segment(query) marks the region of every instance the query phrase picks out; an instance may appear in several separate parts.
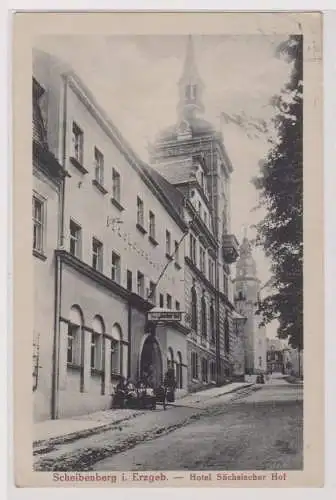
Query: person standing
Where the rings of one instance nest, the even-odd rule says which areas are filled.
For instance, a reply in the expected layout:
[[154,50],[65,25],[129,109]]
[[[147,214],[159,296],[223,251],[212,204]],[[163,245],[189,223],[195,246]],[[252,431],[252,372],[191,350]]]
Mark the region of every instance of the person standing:
[[169,368],[166,373],[164,379],[164,385],[166,393],[166,397],[168,402],[174,402],[175,400],[175,391],[177,387],[177,383],[175,377],[174,369],[173,368]]

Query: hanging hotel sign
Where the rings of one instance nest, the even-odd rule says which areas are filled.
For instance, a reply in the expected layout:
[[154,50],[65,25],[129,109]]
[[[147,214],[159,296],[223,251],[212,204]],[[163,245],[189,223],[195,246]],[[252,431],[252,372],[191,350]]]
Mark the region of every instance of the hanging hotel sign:
[[167,310],[163,309],[159,310],[160,309],[154,309],[148,313],[148,318],[147,316],[148,321],[155,322],[163,321],[168,322],[172,322],[181,321],[182,317],[182,312],[180,311]]

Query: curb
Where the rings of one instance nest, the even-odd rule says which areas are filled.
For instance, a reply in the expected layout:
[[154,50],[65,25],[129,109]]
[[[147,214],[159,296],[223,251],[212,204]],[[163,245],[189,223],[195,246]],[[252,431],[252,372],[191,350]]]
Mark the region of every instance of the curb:
[[98,425],[89,429],[84,429],[80,431],[75,431],[68,434],[64,434],[50,438],[46,439],[37,440],[33,442],[33,454],[36,455],[42,453],[48,449],[48,451],[56,445],[72,442],[80,438],[86,437],[104,432],[119,426],[123,422],[130,420],[139,416],[145,414],[145,412],[141,412],[115,421],[107,424]]
[[[80,431],[76,431],[69,434],[64,434],[50,438],[37,440],[33,442],[33,455],[38,455],[52,450],[56,445],[68,443],[72,442],[78,439],[87,437],[93,435],[99,434],[117,427],[124,422],[145,414],[146,412],[142,412],[115,421],[107,424],[98,425],[89,429],[84,429]],[[250,383],[243,386],[238,387],[226,392],[207,398],[210,400],[245,389],[256,384]],[[178,400],[182,404],[170,404],[169,406],[173,408],[183,407],[183,399],[190,395],[187,394]]]
[[[257,384],[251,383],[246,383],[246,385],[245,385],[231,389],[231,390],[216,395],[208,398],[208,400],[212,400],[213,399],[218,398],[227,394],[230,394],[247,388],[253,386]],[[182,398],[181,398],[177,401],[182,401],[183,403],[183,399],[190,395],[188,394]],[[170,406],[176,406],[178,405],[173,404]],[[198,400],[194,402],[199,402],[202,400]]]
[[[191,415],[184,418],[180,421],[167,426],[162,425],[152,430],[133,436],[131,440],[126,440],[117,444],[107,445],[101,448],[93,449],[81,449],[77,450],[73,453],[70,452],[56,458],[42,458],[34,464],[34,471],[88,471],[92,470],[93,465],[98,462],[119,453],[129,450],[141,443],[150,441],[156,438],[166,435],[195,421],[200,419],[202,415],[208,411],[204,408],[199,412],[196,411],[201,409],[194,408],[195,412]],[[236,393],[241,389],[243,390],[256,384],[249,384],[249,386],[234,389],[229,393]],[[209,399],[215,399],[214,397]]]

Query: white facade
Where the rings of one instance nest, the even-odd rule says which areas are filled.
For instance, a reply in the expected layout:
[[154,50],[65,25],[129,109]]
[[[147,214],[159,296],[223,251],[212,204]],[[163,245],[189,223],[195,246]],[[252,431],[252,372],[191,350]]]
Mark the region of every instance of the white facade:
[[[55,235],[49,251],[56,250],[56,284],[49,280],[46,285],[44,276],[39,279],[54,292],[56,286],[56,302],[46,314],[40,314],[42,324],[57,316],[55,332],[48,336],[48,353],[46,364],[50,370],[52,362],[51,351],[56,350],[55,382],[52,394],[44,397],[55,401],[51,410],[37,411],[36,419],[67,417],[110,407],[112,390],[120,375],[136,380],[141,374],[145,363],[151,363],[151,349],[148,342],[154,342],[157,354],[154,362],[160,365],[155,371],[158,384],[167,368],[168,354],[173,353],[174,363],[182,381],[181,390],[186,390],[187,376],[179,373],[186,370],[187,359],[186,328],[180,323],[168,324],[161,330],[148,326],[146,313],[155,305],[168,309],[184,311],[184,240],[178,251],[180,258],[172,257],[176,244],[181,241],[185,231],[184,223],[168,199],[156,184],[117,130],[96,103],[92,95],[72,72],[64,72],[61,63],[37,51],[34,55],[34,75],[46,92],[43,108],[46,118],[48,144],[68,174],[65,184],[64,204],[58,209],[55,205],[49,214],[54,219],[51,225],[61,220],[60,237]],[[36,297],[36,309],[40,308],[44,298]],[[142,355],[145,344],[148,358],[144,361]]]

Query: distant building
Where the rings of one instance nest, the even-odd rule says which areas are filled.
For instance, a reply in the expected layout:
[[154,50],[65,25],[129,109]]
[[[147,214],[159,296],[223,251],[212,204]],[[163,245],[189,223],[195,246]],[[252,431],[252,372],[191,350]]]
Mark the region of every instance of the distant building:
[[258,311],[260,296],[260,281],[257,276],[256,264],[252,254],[252,248],[246,234],[240,247],[240,254],[236,266],[236,277],[234,281],[235,289],[235,304],[238,312],[246,318],[244,334],[245,370],[247,374],[265,373],[267,368],[266,359],[266,353],[267,349],[266,342],[266,328],[261,325],[261,319],[257,312]]
[[285,348],[284,344],[281,340],[276,338],[277,339],[267,339],[267,368],[268,372],[273,373],[284,373],[285,359]]
[[177,123],[160,133],[155,143],[151,148],[151,162],[154,170],[160,174],[183,195],[185,202],[185,216],[190,228],[185,248],[185,302],[189,328],[191,332],[188,338],[188,384],[190,391],[210,383],[220,383],[227,377],[232,375],[234,362],[230,350],[231,345],[237,342],[236,331],[233,324],[234,307],[230,273],[230,266],[238,256],[238,242],[230,230],[230,179],[233,168],[225,148],[222,137],[209,122],[200,116],[204,112],[203,97],[204,85],[197,70],[192,38],[188,36],[186,56],[181,77],[178,83],[179,101],[177,107]]

